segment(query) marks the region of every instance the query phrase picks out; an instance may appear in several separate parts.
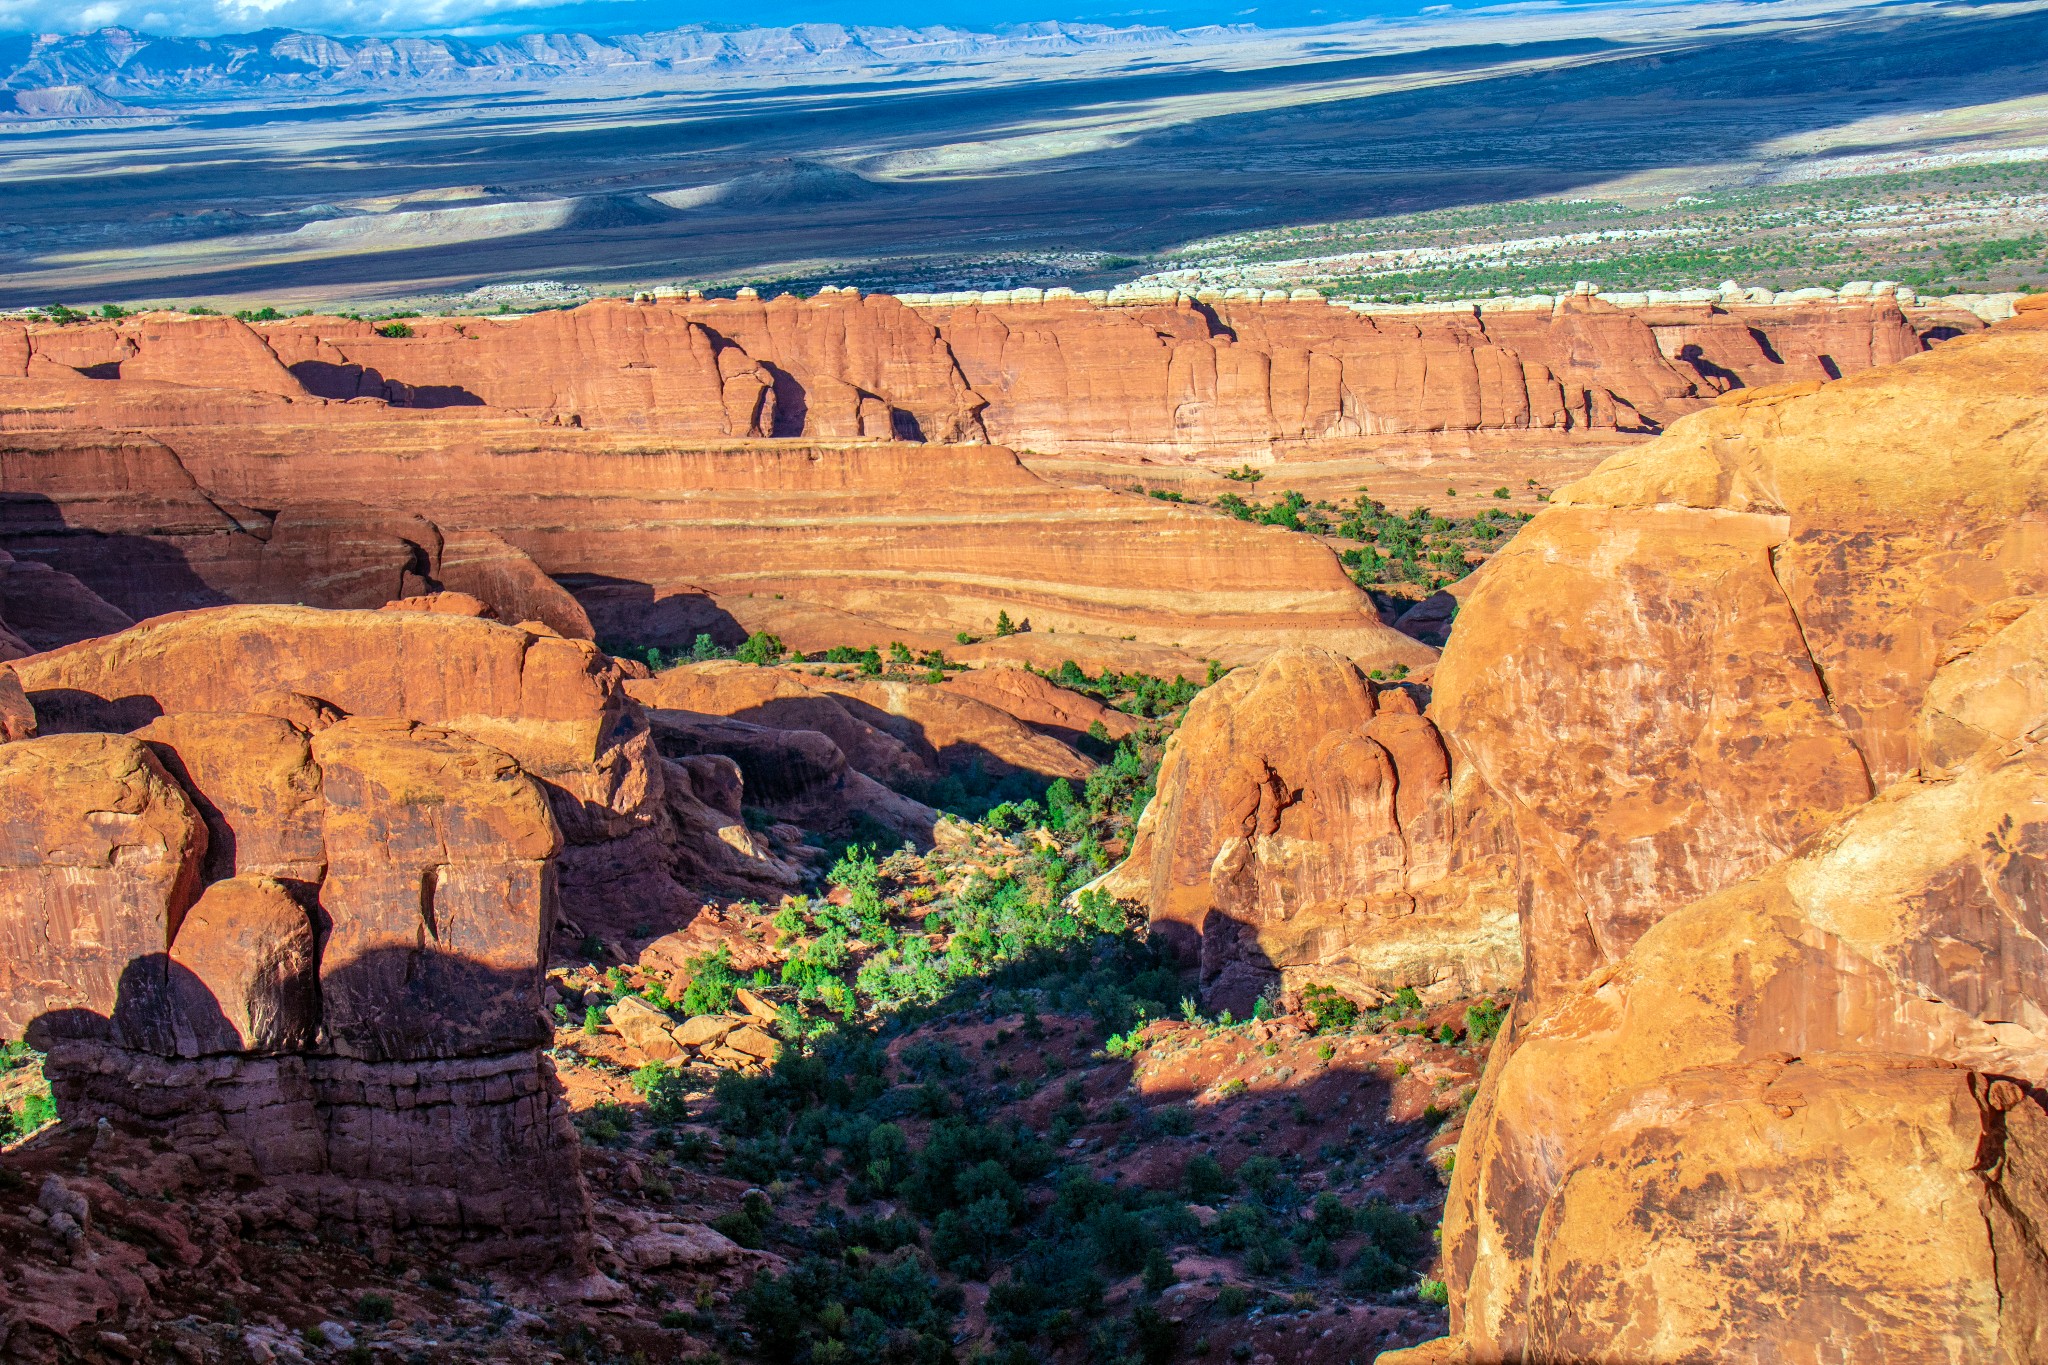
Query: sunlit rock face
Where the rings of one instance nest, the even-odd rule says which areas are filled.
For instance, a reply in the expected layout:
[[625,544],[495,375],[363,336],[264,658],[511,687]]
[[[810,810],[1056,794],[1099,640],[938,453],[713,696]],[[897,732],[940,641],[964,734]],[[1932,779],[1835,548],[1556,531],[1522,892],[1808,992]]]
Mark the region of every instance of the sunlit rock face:
[[1454,1336],[1401,1357],[1409,1361],[1641,1359],[2036,1359],[2048,1273],[2039,1240],[2048,1048],[2039,944],[2048,904],[2048,726],[2042,605],[2048,584],[2048,446],[2039,423],[2048,335],[2035,312],[1917,359],[1836,383],[1756,393],[1698,415],[1562,493],[1470,593],[1436,680],[1435,713],[1452,746],[1514,815],[1529,975],[1465,1129],[1444,1228]]

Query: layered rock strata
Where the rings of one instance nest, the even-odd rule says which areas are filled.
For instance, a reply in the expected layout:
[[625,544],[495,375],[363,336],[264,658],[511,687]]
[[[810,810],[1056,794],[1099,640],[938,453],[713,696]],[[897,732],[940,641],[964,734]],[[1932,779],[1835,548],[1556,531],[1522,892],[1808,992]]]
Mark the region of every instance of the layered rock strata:
[[1444,985],[1472,993],[1511,987],[1520,975],[1513,834],[1507,817],[1469,769],[1453,761],[1434,725],[1403,688],[1375,686],[1349,661],[1314,648],[1292,648],[1226,677],[1197,696],[1168,746],[1128,858],[1097,885],[1148,908],[1153,932],[1198,962],[1209,1002],[1242,1013],[1271,985],[1328,984],[1369,1000],[1402,988]]
[[[1547,312],[1381,317],[1309,302],[1188,301],[1101,306],[1077,298],[919,306],[839,291],[810,299],[602,303],[527,318],[415,320],[398,335],[347,319],[296,319],[254,329],[231,319],[155,315],[104,323],[0,327],[0,550],[67,572],[128,618],[241,601],[360,607],[447,589],[477,596],[505,619],[588,639],[594,610],[615,639],[673,647],[758,615],[744,603],[787,601],[838,615],[827,633],[987,633],[1000,610],[1047,631],[1140,641],[1238,662],[1293,641],[1327,644],[1372,666],[1426,667],[1430,655],[1384,629],[1326,549],[1300,538],[1181,507],[1038,480],[1000,447],[1007,444],[1088,470],[1095,459],[1210,463],[1352,457],[1381,440],[1463,435],[1545,443],[1646,433],[1732,387],[1845,373],[1917,350],[1923,342],[1889,300],[1757,310],[1715,303],[1630,311],[1575,297]],[[587,594],[580,604],[549,580],[573,578]]]
[[952,444],[988,441],[1047,454],[1112,452],[1154,458],[1225,457],[1297,443],[1433,431],[1649,431],[1727,389],[1848,374],[1922,350],[1921,338],[1890,298],[1772,309],[1720,302],[1625,310],[1593,297],[1564,297],[1551,310],[1375,316],[1312,301],[1170,300],[1110,308],[1077,297],[909,306],[888,296],[835,292],[815,297],[599,304],[517,320],[420,321],[398,339],[357,321],[311,318],[270,325],[262,333],[280,360],[315,394],[427,407],[481,404],[529,412],[551,421],[698,436],[876,437]]
[[2048,616],[2048,447],[2038,423],[2048,334],[2037,312],[1905,363],[1821,387],[1758,393],[1691,418],[1561,495],[1470,594],[1437,681],[1434,711],[1460,757],[1514,814],[1529,975],[1464,1131],[1443,1231],[1454,1335],[1402,1357],[1411,1362],[1625,1359],[2038,1359],[2048,1290],[2048,1198],[2037,1170],[2048,1128],[2039,938],[2048,876]]

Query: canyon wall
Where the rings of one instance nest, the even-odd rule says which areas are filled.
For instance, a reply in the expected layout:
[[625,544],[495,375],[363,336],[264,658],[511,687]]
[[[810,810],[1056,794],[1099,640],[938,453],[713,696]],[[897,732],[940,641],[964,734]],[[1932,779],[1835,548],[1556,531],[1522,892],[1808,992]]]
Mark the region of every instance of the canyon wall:
[[[492,408],[422,410],[139,381],[92,379],[0,379],[0,548],[66,571],[131,618],[226,602],[281,601],[354,608],[445,587],[472,593],[510,621],[538,619],[566,635],[591,635],[590,610],[611,637],[684,648],[703,630],[737,642],[739,601],[811,603],[874,630],[989,633],[1001,611],[1045,634],[1130,638],[1233,661],[1292,640],[1316,639],[1377,666],[1427,667],[1435,652],[1385,627],[1330,551],[1305,537],[1147,498],[1045,483],[999,447],[779,440],[684,442],[554,426]],[[569,581],[592,605],[571,601],[553,580]],[[846,642],[843,637],[791,641],[810,649]]]
[[403,406],[489,405],[583,426],[695,436],[871,437],[953,444],[987,441],[1039,454],[1103,454],[1159,460],[1240,459],[1298,445],[1424,432],[1648,433],[1727,389],[1848,374],[1922,350],[1921,338],[1890,299],[1820,306],[1668,305],[1633,313],[1594,298],[1568,297],[1546,312],[1366,314],[1317,302],[1195,301],[1109,307],[1072,297],[1024,303],[907,306],[891,296],[832,292],[817,296],[598,305],[518,319],[414,320],[403,337],[384,336],[368,323],[314,317],[267,325],[260,333],[308,391],[334,398],[376,397]]
[[1528,976],[1464,1131],[1443,1230],[1454,1335],[1398,1357],[1411,1363],[1628,1359],[2039,1359],[2048,1289],[2041,1088],[2048,1075],[2038,940],[2048,917],[2048,664],[2048,446],[2040,422],[2048,313],[2038,310],[1915,359],[1838,382],[1736,394],[1572,486],[1479,576],[1436,675],[1431,715],[1513,822]]

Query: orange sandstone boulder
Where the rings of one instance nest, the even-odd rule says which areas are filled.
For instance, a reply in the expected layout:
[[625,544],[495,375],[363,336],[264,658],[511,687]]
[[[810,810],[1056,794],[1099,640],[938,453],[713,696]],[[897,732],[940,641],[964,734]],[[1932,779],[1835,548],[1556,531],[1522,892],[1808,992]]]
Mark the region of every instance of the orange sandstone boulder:
[[187,913],[171,946],[168,1036],[149,1050],[183,1056],[231,1053],[279,1053],[303,1050],[316,1040],[320,1023],[317,935],[306,907],[286,885],[269,877],[244,875],[210,883]]
[[312,759],[308,730],[272,715],[187,712],[160,717],[135,733],[193,799],[206,823],[209,838],[204,872],[209,882],[238,876],[269,878],[316,886],[325,873],[321,776]]
[[17,675],[12,669],[0,669],[0,743],[33,737],[37,732],[38,726],[35,714]]
[[620,687],[620,673],[594,646],[474,618],[415,612],[327,611],[290,607],[234,607],[155,618],[119,635],[54,651],[16,665],[47,731],[136,728],[163,714],[281,712],[314,731],[320,708],[355,717],[402,719],[459,732],[506,753],[542,784],[567,845],[558,862],[572,917],[684,907],[690,895],[675,879],[678,835],[664,802],[663,775],[645,719]]
[[2048,711],[2040,601],[2048,590],[2048,447],[2036,420],[2048,333],[2021,322],[1838,383],[1738,396],[1570,488],[1481,576],[1437,675],[1435,711],[1454,749],[1512,809],[1519,846],[1529,977],[1464,1131],[1443,1232],[1454,1335],[1405,1357],[1415,1362],[1620,1359],[2036,1359],[2048,1276],[2037,1230],[2048,1218],[2048,1115],[2038,1099],[2048,1064],[2040,899],[2048,874]]
[[2048,861],[2048,751],[2035,744],[2008,758],[1993,750],[1942,775],[1905,778],[1790,860],[1662,918],[1619,960],[1563,994],[1498,1049],[1461,1147],[1443,1239],[1453,1281],[1455,1351],[1423,1359],[1566,1361],[1599,1358],[1774,1361],[1809,1356],[1819,1342],[1850,1360],[2030,1359],[2048,1278],[2036,1232],[2047,1212],[2048,1115],[2033,1088],[2048,1076],[2048,963],[2032,926]]
[[1373,999],[1401,987],[1452,983],[1471,992],[1507,987],[1519,974],[1511,838],[1504,818],[1469,773],[1456,772],[1435,729],[1401,689],[1377,690],[1351,662],[1317,649],[1294,647],[1232,674],[1199,694],[1168,746],[1128,858],[1098,885],[1148,908],[1155,933],[1198,956],[1206,993],[1240,1012],[1271,982],[1330,984]]

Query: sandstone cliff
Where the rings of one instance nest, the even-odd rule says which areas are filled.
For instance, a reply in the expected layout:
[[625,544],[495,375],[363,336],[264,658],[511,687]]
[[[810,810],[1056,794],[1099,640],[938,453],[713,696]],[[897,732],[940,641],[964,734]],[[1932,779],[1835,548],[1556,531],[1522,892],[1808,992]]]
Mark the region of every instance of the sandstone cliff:
[[2036,941],[2048,858],[2048,695],[2041,687],[2048,552],[2040,382],[2048,331],[2027,318],[1840,383],[1739,396],[1568,489],[1476,586],[1452,636],[1431,707],[1462,759],[1515,814],[1528,978],[1465,1131],[1444,1230],[1453,1336],[1402,1358],[1418,1362],[1628,1359],[2038,1359],[2048,1282],[2039,1151],[2048,1127],[2037,1089],[2048,1075]]
[[1432,714],[1513,811],[1522,848],[1531,988],[1538,1000],[1617,956],[1666,910],[1758,871],[1924,761],[1913,722],[1945,643],[1984,605],[2048,588],[2048,448],[2035,432],[2042,333],[2003,327],[1837,384],[1735,394],[1642,450],[1616,457],[1566,491],[1477,576],[1437,676]]

